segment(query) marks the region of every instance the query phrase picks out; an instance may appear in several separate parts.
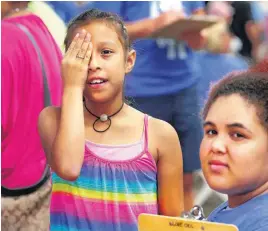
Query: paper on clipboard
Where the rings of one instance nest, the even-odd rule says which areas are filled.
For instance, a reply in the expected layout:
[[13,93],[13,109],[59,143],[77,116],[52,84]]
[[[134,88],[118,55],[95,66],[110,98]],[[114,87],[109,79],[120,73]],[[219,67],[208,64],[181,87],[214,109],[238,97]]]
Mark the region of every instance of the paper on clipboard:
[[204,29],[214,25],[219,22],[220,22],[219,18],[214,16],[205,16],[201,15],[199,16],[194,16],[187,18],[183,19],[179,19],[171,24],[165,27],[160,29],[151,35],[150,37],[157,38],[165,38],[178,39],[182,33],[189,31],[200,31]]
[[138,230],[141,231],[239,231],[237,227],[233,225],[230,225],[217,223],[205,221],[201,221],[176,217],[172,217],[156,215],[148,214],[140,214],[139,218],[138,219]]

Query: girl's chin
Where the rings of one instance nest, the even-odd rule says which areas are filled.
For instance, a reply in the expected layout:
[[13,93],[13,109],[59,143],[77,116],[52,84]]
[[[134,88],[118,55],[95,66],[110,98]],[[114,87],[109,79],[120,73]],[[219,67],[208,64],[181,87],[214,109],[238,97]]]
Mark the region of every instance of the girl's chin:
[[90,101],[92,103],[97,103],[95,104],[102,103],[106,103],[110,101],[109,99],[110,98],[102,94],[93,94],[95,95],[86,96],[86,100]]
[[230,193],[231,187],[230,183],[227,182],[226,179],[218,177],[216,177],[212,176],[211,178],[210,176],[208,180],[207,178],[207,182],[210,188],[220,193],[227,194],[228,194],[229,191]]

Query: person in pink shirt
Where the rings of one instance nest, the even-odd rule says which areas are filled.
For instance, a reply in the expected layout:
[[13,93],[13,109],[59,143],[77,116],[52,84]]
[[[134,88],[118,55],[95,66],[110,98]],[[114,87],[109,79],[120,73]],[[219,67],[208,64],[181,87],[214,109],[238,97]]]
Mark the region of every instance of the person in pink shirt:
[[[41,19],[35,15],[26,11],[28,2],[1,2],[1,12],[2,18],[1,25],[2,29],[1,38],[1,62],[2,66],[1,71],[1,153],[2,166],[1,172],[2,190],[1,194],[2,204],[2,230],[48,230],[49,224],[49,204],[51,188],[49,177],[50,171],[47,165],[45,156],[38,133],[37,127],[39,114],[45,106],[52,105],[59,105],[61,101],[61,92],[62,86],[60,65],[62,58],[61,52],[54,39]],[[47,82],[48,88],[44,88]],[[45,101],[45,97],[51,99]]]

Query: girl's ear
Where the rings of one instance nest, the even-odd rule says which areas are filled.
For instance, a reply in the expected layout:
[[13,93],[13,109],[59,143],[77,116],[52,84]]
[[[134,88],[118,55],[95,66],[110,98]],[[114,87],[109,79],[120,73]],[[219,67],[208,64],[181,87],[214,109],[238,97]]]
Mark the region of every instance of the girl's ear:
[[131,72],[135,64],[136,56],[136,52],[133,48],[132,50],[128,52],[126,59],[126,63],[125,72],[127,74]]

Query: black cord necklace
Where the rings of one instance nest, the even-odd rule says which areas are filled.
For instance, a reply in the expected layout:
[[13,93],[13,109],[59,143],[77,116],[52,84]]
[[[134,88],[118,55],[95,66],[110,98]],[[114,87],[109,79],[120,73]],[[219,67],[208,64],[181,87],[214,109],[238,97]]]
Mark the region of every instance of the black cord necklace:
[[[88,112],[92,115],[97,118],[94,122],[93,125],[93,129],[97,132],[101,132],[99,133],[107,131],[111,126],[112,120],[111,122],[111,117],[112,117],[117,114],[121,111],[124,105],[124,102],[123,102],[119,110],[114,113],[111,115],[103,114],[100,116],[98,116],[94,114],[87,108],[85,102],[84,105],[85,107]],[[104,122],[109,121],[109,124],[107,128],[103,130],[97,130],[95,127],[95,126],[98,121]]]

